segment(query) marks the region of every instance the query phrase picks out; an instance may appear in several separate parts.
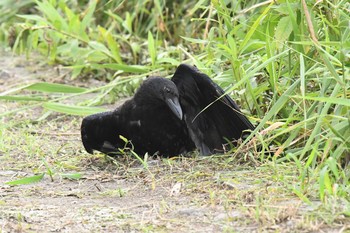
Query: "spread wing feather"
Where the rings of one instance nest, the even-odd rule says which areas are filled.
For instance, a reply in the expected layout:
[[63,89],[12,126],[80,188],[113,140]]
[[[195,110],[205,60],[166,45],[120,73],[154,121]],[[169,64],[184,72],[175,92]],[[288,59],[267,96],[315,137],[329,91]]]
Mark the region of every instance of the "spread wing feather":
[[255,128],[248,119],[243,115],[235,102],[217,85],[205,74],[198,71],[198,69],[192,66],[181,64],[177,69],[172,79],[178,89],[180,96],[180,102],[184,113],[184,117],[192,139],[197,147],[204,156],[210,154],[223,150],[223,144],[227,143],[227,140],[232,141],[236,140],[242,137],[245,130],[252,130]]

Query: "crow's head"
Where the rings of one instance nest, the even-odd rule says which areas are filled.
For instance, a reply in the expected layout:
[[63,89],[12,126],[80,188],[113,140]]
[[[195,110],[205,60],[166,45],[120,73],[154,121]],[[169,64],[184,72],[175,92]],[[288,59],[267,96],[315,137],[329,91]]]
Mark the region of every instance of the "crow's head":
[[104,113],[100,113],[88,116],[83,119],[81,127],[81,136],[83,144],[85,149],[88,153],[92,154],[95,149],[106,154],[116,151],[118,149],[114,146],[115,142],[115,134],[113,131],[113,116],[112,112],[106,112]]
[[182,119],[183,115],[182,109],[179,102],[179,93],[177,88],[175,84],[170,80],[165,78],[157,77],[151,77],[145,81],[135,95],[135,101],[143,105],[146,101],[150,102],[147,104],[153,104],[157,101],[164,102],[170,109],[179,119]]

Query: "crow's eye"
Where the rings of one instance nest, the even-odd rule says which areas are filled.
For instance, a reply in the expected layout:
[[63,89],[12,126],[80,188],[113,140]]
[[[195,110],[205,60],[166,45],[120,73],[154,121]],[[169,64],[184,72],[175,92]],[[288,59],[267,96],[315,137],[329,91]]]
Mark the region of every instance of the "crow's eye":
[[164,89],[166,93],[170,93],[170,89],[168,87],[164,87]]

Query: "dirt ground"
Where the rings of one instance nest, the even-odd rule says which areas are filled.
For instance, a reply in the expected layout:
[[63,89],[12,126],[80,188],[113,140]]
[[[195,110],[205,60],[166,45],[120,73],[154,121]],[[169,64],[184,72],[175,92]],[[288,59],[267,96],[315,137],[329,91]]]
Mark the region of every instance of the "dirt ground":
[[[292,192],[293,184],[297,186],[297,169],[290,164],[284,165],[262,164],[258,166],[228,156],[203,158],[195,155],[171,159],[149,159],[147,169],[133,158],[109,159],[100,154],[90,155],[84,151],[80,141],[79,127],[82,117],[70,116],[53,113],[38,121],[48,112],[37,106],[1,116],[0,149],[0,232],[349,232],[350,220],[339,213],[338,209],[326,209],[316,200],[306,205]],[[41,60],[13,55],[9,52],[2,52],[0,56],[0,96],[22,84],[37,81],[60,82],[82,86],[99,86],[99,82],[91,80],[87,83],[80,80],[70,80],[64,68],[45,66]],[[45,177],[40,181],[32,184],[13,186],[6,184],[7,182],[45,172]],[[27,102],[13,102],[0,100],[0,114],[25,107]],[[65,179],[67,173],[82,175],[79,179]],[[284,176],[281,182],[278,176]]]

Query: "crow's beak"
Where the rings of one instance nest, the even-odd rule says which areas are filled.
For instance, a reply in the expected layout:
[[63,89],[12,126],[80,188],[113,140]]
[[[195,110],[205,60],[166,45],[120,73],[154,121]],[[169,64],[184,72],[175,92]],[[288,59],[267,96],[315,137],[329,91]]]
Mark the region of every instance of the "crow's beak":
[[169,107],[176,116],[181,120],[182,120],[183,116],[182,108],[181,107],[179,103],[179,101],[177,97],[173,97],[175,98],[170,98],[166,99],[166,102]]

